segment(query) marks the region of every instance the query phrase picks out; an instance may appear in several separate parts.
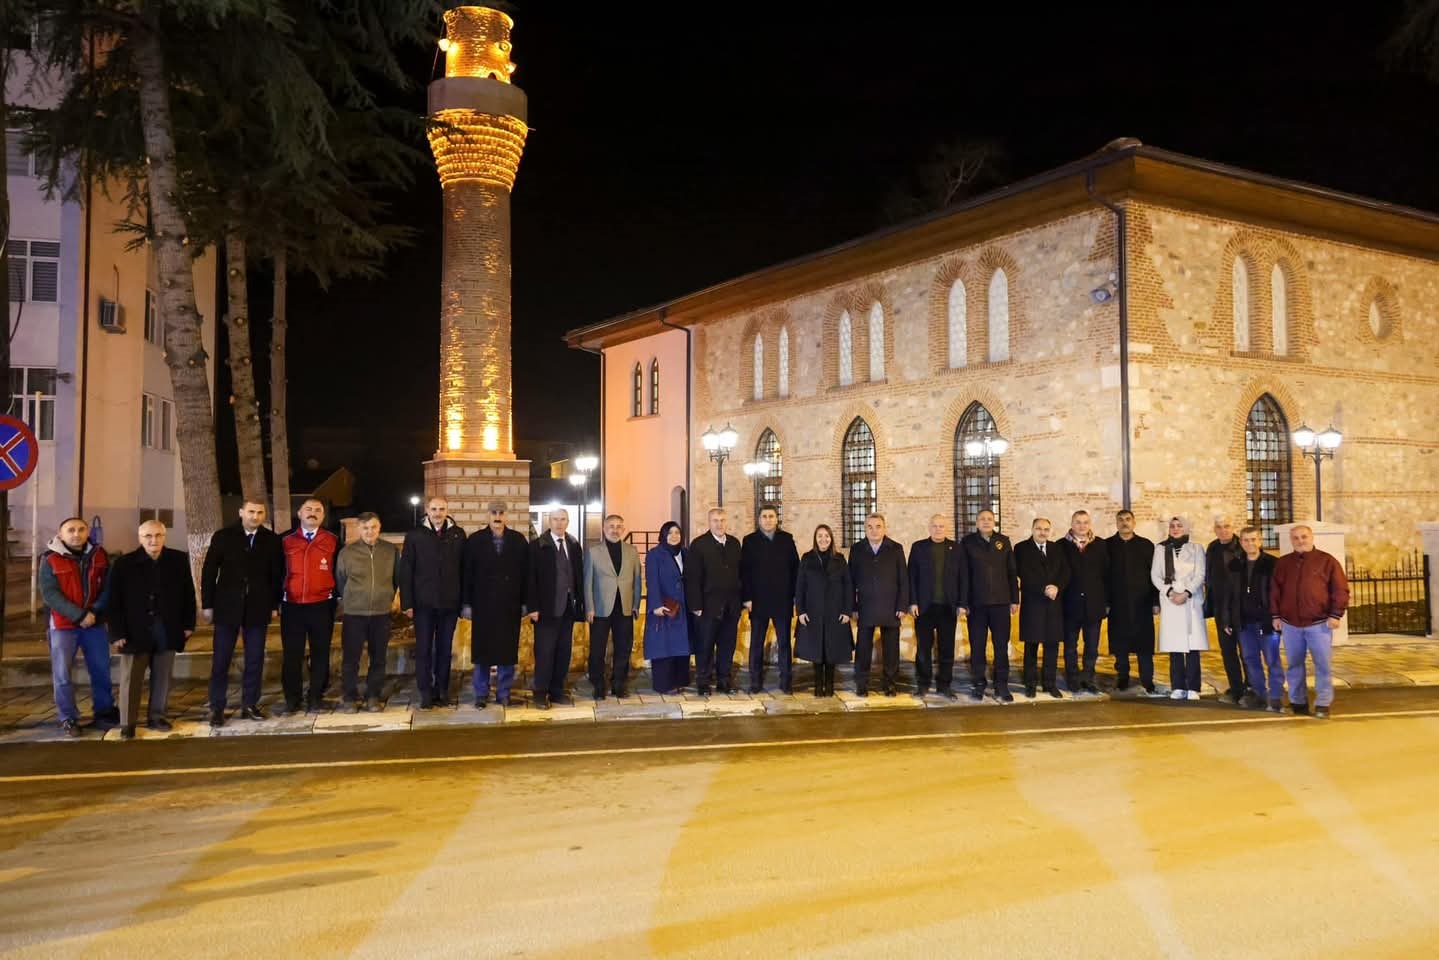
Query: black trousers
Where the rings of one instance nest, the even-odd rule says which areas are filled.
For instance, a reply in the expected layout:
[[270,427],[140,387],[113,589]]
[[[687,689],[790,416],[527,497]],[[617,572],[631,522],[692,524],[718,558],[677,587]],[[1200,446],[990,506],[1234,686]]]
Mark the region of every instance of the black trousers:
[[303,672],[307,639],[309,646],[310,682],[309,702],[313,704],[321,701],[329,681],[329,663],[331,640],[335,618],[333,601],[303,604],[284,602],[281,607],[282,669],[282,687],[287,705],[292,707],[300,704],[303,690]]
[[1232,635],[1227,634],[1219,627],[1217,634],[1228,686],[1228,693],[1236,697],[1241,696],[1249,685],[1239,649],[1239,630]]
[[752,686],[762,686],[764,677],[764,648],[768,629],[772,624],[775,632],[780,682],[781,686],[787,688],[792,685],[792,619],[790,610],[778,612],[762,611],[756,604],[750,612],[749,672]]
[[986,653],[987,635],[992,638],[994,649],[994,685],[997,690],[1008,689],[1008,646],[1011,629],[1011,615],[1009,604],[979,606],[971,609],[967,615],[970,647],[970,666],[971,684],[982,693],[986,686]]
[[878,630],[880,635],[884,689],[888,690],[897,684],[899,669],[899,625],[879,626],[860,624],[858,631],[854,673],[857,692],[867,691],[874,646],[874,631]]
[[634,618],[624,614],[620,605],[616,602],[609,617],[596,616],[589,628],[588,675],[597,695],[604,695],[606,689],[604,671],[606,654],[612,640],[613,650],[610,690],[616,692],[627,689],[634,638]]
[[562,698],[565,694],[565,685],[572,653],[574,617],[568,613],[562,616],[547,617],[542,615],[534,625],[534,674],[532,680],[532,690],[537,694],[547,695],[552,699]]
[[[1038,686],[1046,689],[1057,686],[1057,667],[1059,642],[1054,641],[1025,642],[1023,656],[1023,682],[1027,688]],[[1037,660],[1042,647],[1042,670]]]
[[358,672],[362,654],[368,651],[369,663],[366,678],[366,697],[379,698],[384,684],[389,633],[389,615],[359,615],[347,614],[342,621],[341,630],[342,652],[342,686],[344,699],[348,701],[358,700]]
[[737,644],[737,633],[739,614],[739,604],[724,607],[718,616],[713,616],[709,610],[696,621],[698,647],[695,656],[697,687],[714,685],[723,689],[731,689],[734,655]]
[[1201,686],[1201,660],[1199,651],[1192,651],[1185,653],[1170,653],[1170,664],[1171,688],[1198,691]]
[[211,674],[208,695],[210,710],[224,711],[227,704],[228,678],[230,666],[237,643],[243,634],[242,706],[249,707],[258,705],[264,666],[264,650],[267,632],[267,626],[237,626],[216,623],[214,629]]
[[[915,620],[916,651],[915,672],[917,690],[922,692],[928,689],[933,676],[936,691],[944,691],[952,689],[957,624],[955,610],[943,604],[930,604]],[[936,646],[938,650],[938,670],[935,676],[932,666]]]
[[[1101,621],[1088,622],[1066,619],[1064,625],[1064,654],[1066,682],[1072,692],[1080,682],[1093,683],[1098,656]],[[1082,665],[1080,666],[1078,640],[1081,633],[1084,639]]]

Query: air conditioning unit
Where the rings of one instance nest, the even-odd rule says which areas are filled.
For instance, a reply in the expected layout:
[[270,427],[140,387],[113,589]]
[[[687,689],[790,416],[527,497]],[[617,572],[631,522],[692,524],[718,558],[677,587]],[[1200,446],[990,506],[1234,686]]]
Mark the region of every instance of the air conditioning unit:
[[126,331],[123,307],[120,303],[101,297],[99,307],[99,325],[101,329],[109,333],[121,334]]

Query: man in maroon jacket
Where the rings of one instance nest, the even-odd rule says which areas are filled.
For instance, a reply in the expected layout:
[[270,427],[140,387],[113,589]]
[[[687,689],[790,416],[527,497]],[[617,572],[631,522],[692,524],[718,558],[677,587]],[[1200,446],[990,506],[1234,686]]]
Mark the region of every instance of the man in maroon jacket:
[[1295,714],[1308,714],[1305,655],[1313,657],[1316,689],[1314,715],[1322,719],[1328,717],[1333,698],[1331,663],[1332,633],[1344,615],[1349,599],[1347,580],[1341,564],[1334,556],[1315,548],[1312,528],[1299,524],[1289,531],[1293,552],[1277,559],[1271,581],[1270,593],[1274,629],[1281,633],[1287,667],[1286,676],[1292,709]]

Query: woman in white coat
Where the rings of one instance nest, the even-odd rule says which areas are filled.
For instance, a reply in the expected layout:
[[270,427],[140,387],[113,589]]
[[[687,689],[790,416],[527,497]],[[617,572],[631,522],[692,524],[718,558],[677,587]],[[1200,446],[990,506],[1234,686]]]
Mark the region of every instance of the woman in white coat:
[[1200,544],[1190,541],[1188,523],[1183,517],[1172,517],[1168,524],[1169,537],[1156,546],[1151,567],[1151,579],[1160,595],[1159,651],[1170,653],[1171,699],[1200,700],[1200,652],[1209,648],[1208,635],[1203,610],[1203,593],[1206,568],[1205,550]]

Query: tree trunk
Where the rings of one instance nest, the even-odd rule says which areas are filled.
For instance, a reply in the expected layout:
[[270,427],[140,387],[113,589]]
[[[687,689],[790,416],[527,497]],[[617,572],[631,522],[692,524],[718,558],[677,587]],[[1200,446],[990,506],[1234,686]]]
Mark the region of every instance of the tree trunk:
[[272,514],[275,519],[275,530],[281,530],[291,525],[289,462],[288,450],[286,380],[287,255],[283,247],[274,256],[272,343],[270,367],[271,400],[270,423],[272,486],[274,502]]
[[213,415],[204,344],[196,301],[187,227],[178,205],[177,165],[167,77],[158,26],[152,9],[145,24],[136,31],[135,66],[138,75],[144,142],[149,165],[148,197],[154,229],[154,252],[158,265],[160,314],[165,318],[165,353],[173,388],[190,562],[197,578],[210,537],[220,524],[220,502]]
[[[225,324],[228,338],[231,381],[230,403],[234,417],[242,495],[246,501],[263,504],[268,502],[263,453],[262,430],[256,396],[248,314],[248,284],[246,242],[233,225],[225,235],[227,291],[228,306]],[[280,517],[275,517],[275,529],[280,530]]]

